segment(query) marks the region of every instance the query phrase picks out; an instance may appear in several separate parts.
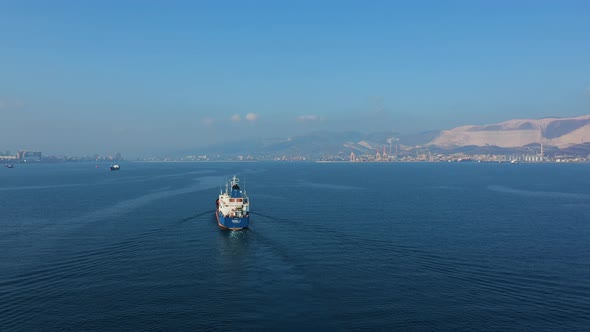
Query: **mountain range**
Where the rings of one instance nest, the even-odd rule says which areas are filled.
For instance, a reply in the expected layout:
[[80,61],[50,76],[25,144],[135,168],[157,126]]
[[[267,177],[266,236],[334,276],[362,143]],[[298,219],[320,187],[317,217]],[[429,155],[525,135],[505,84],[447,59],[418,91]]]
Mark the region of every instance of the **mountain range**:
[[511,120],[495,124],[479,126],[464,126],[442,131],[437,137],[427,144],[442,147],[471,146],[495,146],[507,148],[515,148],[533,144],[543,144],[560,148],[565,148],[590,141],[590,115],[575,117],[565,118],[521,119]]
[[212,154],[302,155],[312,157],[316,157],[327,154],[334,155],[340,154],[347,155],[352,152],[356,154],[373,153],[385,149],[387,153],[394,152],[397,147],[401,150],[427,149],[431,151],[479,153],[508,153],[544,144],[546,151],[559,151],[577,154],[590,154],[590,115],[575,117],[565,118],[515,119],[489,125],[468,125],[440,131],[432,131],[409,135],[401,135],[395,132],[378,132],[364,133],[356,131],[331,132],[325,131],[290,137],[260,140],[250,139],[245,141],[207,147],[199,150],[199,153]]

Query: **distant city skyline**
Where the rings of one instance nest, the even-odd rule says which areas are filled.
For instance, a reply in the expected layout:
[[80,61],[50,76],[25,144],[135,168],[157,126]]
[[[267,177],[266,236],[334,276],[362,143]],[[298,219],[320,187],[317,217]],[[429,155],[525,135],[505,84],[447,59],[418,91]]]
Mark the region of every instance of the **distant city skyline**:
[[411,1],[295,1],[183,1],[161,2],[123,1],[80,2],[64,1],[0,2],[0,149],[14,151],[22,149],[45,151],[49,154],[118,153],[131,157],[155,154],[162,151],[188,149],[242,139],[299,135],[318,130],[393,131],[403,133],[448,129],[461,125],[493,123],[516,118],[565,117],[590,114],[590,22],[588,1]]

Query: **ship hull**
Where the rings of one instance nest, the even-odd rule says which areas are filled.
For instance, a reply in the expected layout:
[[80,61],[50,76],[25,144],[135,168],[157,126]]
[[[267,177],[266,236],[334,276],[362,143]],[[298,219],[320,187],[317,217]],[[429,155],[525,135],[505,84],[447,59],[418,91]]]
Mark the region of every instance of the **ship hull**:
[[215,214],[217,220],[218,226],[224,229],[234,230],[238,230],[243,229],[248,227],[249,223],[249,216],[237,218],[238,217],[226,217],[217,209]]

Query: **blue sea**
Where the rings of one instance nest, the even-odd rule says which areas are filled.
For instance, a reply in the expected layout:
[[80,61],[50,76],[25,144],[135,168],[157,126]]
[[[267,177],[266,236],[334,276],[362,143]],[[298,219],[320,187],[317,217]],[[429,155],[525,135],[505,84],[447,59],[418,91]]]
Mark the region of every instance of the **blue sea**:
[[[108,172],[108,165],[88,163],[56,164],[17,164],[14,169],[0,168],[0,331],[254,331],[301,330],[356,331],[394,330],[411,331],[590,331],[590,164],[375,163],[152,163],[126,162],[118,172]],[[230,232],[218,228],[214,216],[215,200],[227,178],[238,174],[251,199],[251,224],[248,230]]]

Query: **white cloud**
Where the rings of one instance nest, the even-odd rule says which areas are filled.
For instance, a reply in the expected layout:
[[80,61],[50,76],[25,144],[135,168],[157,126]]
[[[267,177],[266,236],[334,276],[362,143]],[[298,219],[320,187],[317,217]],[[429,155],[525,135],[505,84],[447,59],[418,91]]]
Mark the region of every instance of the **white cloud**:
[[22,109],[26,107],[25,103],[19,100],[14,100],[0,99],[0,111],[11,111],[18,110]]
[[231,119],[231,121],[237,122],[241,120],[241,118],[239,114],[235,114],[233,115],[232,115],[230,119]]
[[253,113],[249,113],[246,115],[246,119],[249,121],[253,121],[257,120],[259,116],[257,115],[259,114]]
[[298,117],[298,120],[304,122],[313,122],[321,120],[321,117],[317,115],[302,115]]
[[206,126],[210,126],[214,124],[215,120],[213,118],[209,117],[205,117],[204,119],[203,117],[202,123]]

